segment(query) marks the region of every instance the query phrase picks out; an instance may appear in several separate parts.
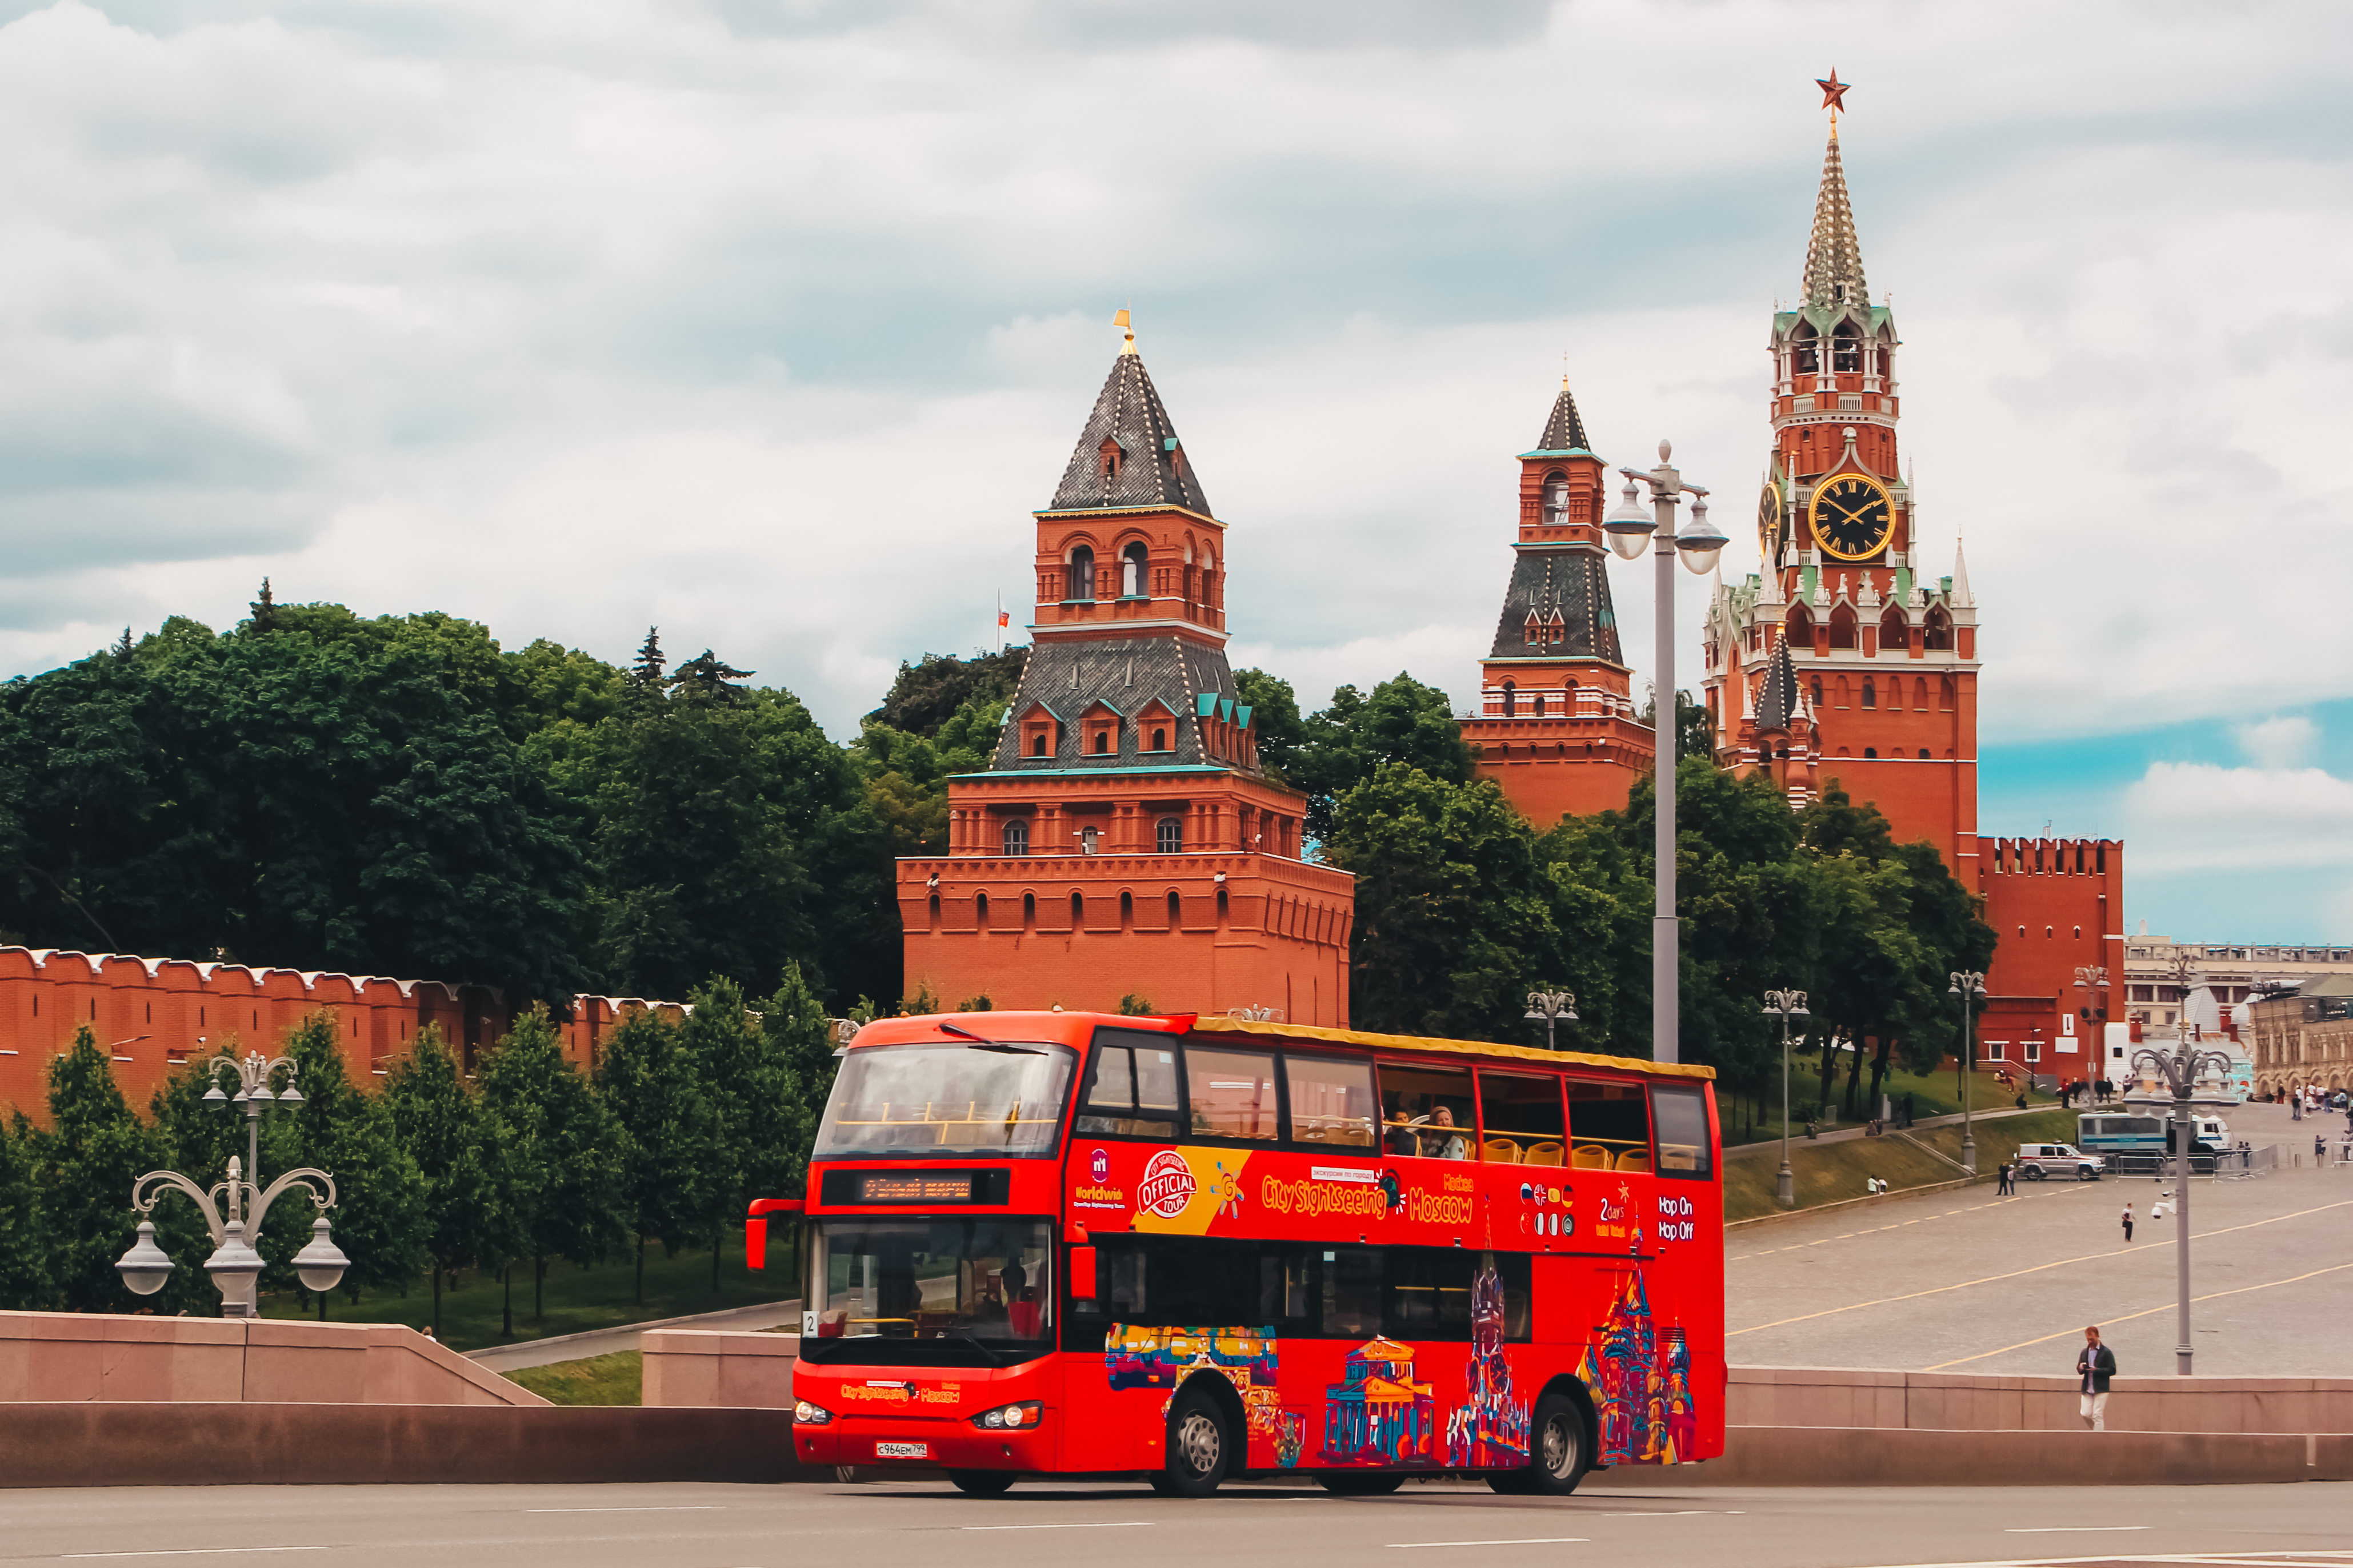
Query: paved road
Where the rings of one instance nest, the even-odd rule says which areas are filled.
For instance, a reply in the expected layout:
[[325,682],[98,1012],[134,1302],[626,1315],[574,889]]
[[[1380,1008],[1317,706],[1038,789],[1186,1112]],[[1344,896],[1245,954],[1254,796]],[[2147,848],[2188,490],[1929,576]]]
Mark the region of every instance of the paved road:
[[[2065,1373],[2084,1323],[2100,1323],[2128,1374],[2168,1374],[2174,1370],[2175,1222],[2146,1218],[2167,1181],[2137,1177],[2023,1184],[2018,1197],[1996,1199],[1989,1187],[1956,1190],[1736,1228],[1727,1238],[1727,1326],[1735,1363],[2009,1373]],[[2353,1297],[2353,1169],[2312,1165],[2313,1122],[2290,1123],[2284,1107],[2243,1106],[2230,1116],[2234,1135],[2300,1153],[2304,1163],[2251,1181],[2197,1180],[2191,1188],[2193,1279],[2196,1371],[2211,1375],[2353,1375],[2353,1335],[2344,1331],[2344,1303]],[[2128,1248],[2117,1221],[2126,1200],[2142,1217]],[[2344,1123],[2334,1118],[2319,1125],[2334,1138]]]
[[1567,1501],[1504,1499],[1456,1482],[1413,1486],[1389,1499],[1337,1500],[1312,1489],[1250,1485],[1198,1503],[1163,1500],[1136,1486],[1022,1484],[1001,1500],[968,1500],[943,1485],[185,1489],[0,1492],[0,1564],[172,1562],[194,1568],[238,1568],[256,1562],[357,1568],[429,1562],[437,1568],[806,1568],[839,1562],[992,1568],[1173,1568],[1317,1563],[1641,1565],[1645,1568],[1867,1568],[1923,1563],[2137,1563],[2144,1553],[2239,1564],[2352,1563],[2348,1489],[2318,1483],[2269,1487],[1947,1489],[1613,1491],[1601,1478]]

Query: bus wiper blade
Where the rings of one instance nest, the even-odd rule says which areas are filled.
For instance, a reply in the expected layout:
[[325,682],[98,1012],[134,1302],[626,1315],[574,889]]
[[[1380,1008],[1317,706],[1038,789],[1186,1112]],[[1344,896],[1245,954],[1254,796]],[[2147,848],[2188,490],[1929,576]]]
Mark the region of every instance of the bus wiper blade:
[[1047,1051],[1041,1048],[992,1040],[953,1024],[943,1021],[936,1026],[944,1033],[955,1035],[976,1043],[971,1048],[984,1049],[1005,1054],[1046,1055]]
[[998,1359],[998,1352],[969,1334],[959,1332],[941,1334],[941,1340],[959,1342],[968,1346],[977,1352],[993,1367],[1009,1364]]

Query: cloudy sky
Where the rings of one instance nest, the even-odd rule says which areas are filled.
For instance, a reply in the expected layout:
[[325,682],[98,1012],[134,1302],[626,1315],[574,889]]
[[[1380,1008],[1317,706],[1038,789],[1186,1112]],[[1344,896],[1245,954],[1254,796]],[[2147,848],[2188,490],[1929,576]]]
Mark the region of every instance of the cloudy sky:
[[[1905,419],[1932,572],[1964,534],[1983,616],[1984,830],[2126,837],[2130,917],[2182,938],[2344,941],[2353,931],[2353,503],[2341,458],[2353,396],[2352,12],[2328,4],[1736,4],[919,0],[69,2],[0,10],[0,665],[31,672],[179,613],[227,626],[267,573],[282,597],[480,617],[511,647],[545,636],[621,659],[655,622],[677,655],[709,647],[795,689],[844,739],[905,657],[986,645],[997,591],[1024,607],[1030,532],[1116,344],[1110,312],[1132,301],[1143,351],[1230,536],[1234,657],[1288,675],[1309,700],[1405,669],[1467,696],[1508,570],[1516,453],[1535,438],[1565,363],[1598,446],[1630,462],[1668,434],[1692,479],[1744,496],[1762,468],[1767,315],[1796,289],[1825,132],[1813,77],[1854,81],[1843,140],[1871,286],[1895,298]],[[1649,605],[1628,573],[1620,605],[1630,648],[1648,648]]]

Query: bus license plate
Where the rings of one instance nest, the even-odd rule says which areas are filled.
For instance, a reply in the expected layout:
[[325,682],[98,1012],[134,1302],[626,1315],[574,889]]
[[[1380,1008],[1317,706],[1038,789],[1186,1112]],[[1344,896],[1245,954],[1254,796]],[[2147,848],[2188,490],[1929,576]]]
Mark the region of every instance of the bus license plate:
[[928,1444],[911,1442],[879,1442],[874,1446],[877,1458],[922,1459],[928,1457]]

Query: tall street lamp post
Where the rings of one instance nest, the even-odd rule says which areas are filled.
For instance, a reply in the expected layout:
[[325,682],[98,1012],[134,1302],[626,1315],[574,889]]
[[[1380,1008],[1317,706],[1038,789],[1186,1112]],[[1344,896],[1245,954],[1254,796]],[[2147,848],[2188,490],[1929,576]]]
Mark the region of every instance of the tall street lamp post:
[[[1621,503],[1603,522],[1612,550],[1624,560],[1637,561],[1648,547],[1656,556],[1653,705],[1655,770],[1653,973],[1653,1058],[1665,1064],[1679,1060],[1679,937],[1675,895],[1675,819],[1678,706],[1674,679],[1673,561],[1679,552],[1689,570],[1704,575],[1712,569],[1727,539],[1706,521],[1705,488],[1686,484],[1671,462],[1671,442],[1659,443],[1659,466],[1647,472],[1621,468],[1628,480]],[[1694,497],[1689,525],[1677,534],[1676,505],[1685,491]],[[1647,511],[1637,496],[1637,482],[1649,484],[1651,501]]]
[[1557,1050],[1556,1028],[1557,1022],[1575,1024],[1579,1020],[1574,1009],[1575,998],[1573,992],[1531,991],[1527,995],[1528,1011],[1525,1016],[1532,1021],[1540,1019],[1547,1025],[1547,1049]]
[[2192,1369],[2189,1277],[2190,1237],[2189,1207],[2194,1109],[2232,1105],[2236,1101],[2216,1095],[2200,1097],[2199,1081],[2211,1075],[2219,1079],[2229,1073],[2232,1063],[2227,1052],[2197,1050],[2186,1029],[2171,1053],[2147,1047],[2135,1053],[2132,1067],[2138,1077],[2156,1079],[2168,1094],[2128,1099],[2126,1103],[2167,1108],[2170,1115],[2169,1142],[2176,1153],[2175,1221],[2177,1239],[2177,1374],[2189,1376]]
[[1782,1076],[1781,1158],[1777,1184],[1777,1204],[1783,1208],[1794,1208],[1794,1176],[1789,1156],[1789,1073],[1790,1018],[1801,1016],[1810,1017],[1805,991],[1768,991],[1765,993],[1764,1015],[1780,1016],[1782,1039]]
[[2107,1047],[2104,1026],[2108,1014],[2106,994],[2109,983],[2109,972],[2105,965],[2077,965],[2074,970],[2073,988],[2087,992],[2084,1005],[2079,1009],[2079,1015],[2090,1027],[2092,1045],[2089,1052],[2099,1065],[2092,1079],[2094,1083],[2106,1079]]
[[[131,1202],[142,1216],[149,1215],[164,1190],[178,1189],[197,1203],[216,1248],[205,1265],[222,1298],[223,1317],[258,1317],[258,1276],[265,1263],[253,1246],[273,1201],[291,1187],[300,1186],[320,1212],[311,1241],[291,1259],[304,1286],[322,1295],[339,1283],[349,1261],[333,1242],[325,1212],[337,1203],[334,1182],[329,1173],[307,1166],[286,1172],[265,1189],[259,1187],[258,1131],[260,1110],[273,1103],[289,1110],[305,1102],[294,1081],[295,1065],[287,1058],[266,1058],[255,1051],[240,1061],[217,1057],[209,1067],[215,1079],[203,1101],[220,1108],[243,1107],[248,1121],[248,1152],[245,1161],[230,1156],[226,1179],[207,1191],[175,1171],[152,1171],[134,1182]],[[153,1219],[142,1217],[134,1244],[115,1265],[127,1288],[140,1296],[161,1290],[175,1265],[155,1243]],[[222,1091],[220,1074],[227,1070],[240,1086],[233,1100]],[[288,1069],[287,1088],[274,1094],[268,1085],[280,1067]]]
[[1978,1173],[1978,1159],[1971,1121],[1974,1076],[1974,1037],[1970,1021],[1973,1006],[1989,1000],[1982,972],[1952,972],[1947,993],[1959,998],[1961,1012],[1960,1037],[1957,1055],[1962,1068],[1964,1131],[1961,1162],[1971,1176]]

